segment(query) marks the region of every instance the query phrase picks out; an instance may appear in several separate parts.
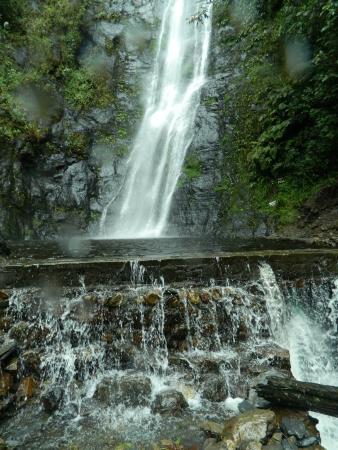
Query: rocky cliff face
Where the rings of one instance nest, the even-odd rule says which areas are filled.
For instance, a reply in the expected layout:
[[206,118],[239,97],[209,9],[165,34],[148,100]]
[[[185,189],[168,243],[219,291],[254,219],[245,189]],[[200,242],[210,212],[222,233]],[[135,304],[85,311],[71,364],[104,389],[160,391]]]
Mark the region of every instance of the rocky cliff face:
[[[47,238],[65,234],[96,233],[103,208],[118,192],[123,183],[126,169],[126,161],[142,112],[142,102],[148,75],[151,69],[161,15],[161,1],[115,1],[101,0],[87,8],[81,27],[81,43],[76,55],[78,70],[95,70],[95,76],[105,80],[109,88],[109,97],[104,106],[94,98],[83,107],[77,109],[67,99],[67,92],[61,84],[54,83],[50,104],[46,114],[39,118],[39,135],[32,140],[15,139],[9,147],[4,148],[0,164],[0,172],[3,183],[0,189],[0,231],[6,238]],[[224,147],[221,142],[225,131],[223,98],[229,82],[234,73],[221,41],[229,30],[219,29],[215,26],[212,39],[210,58],[209,78],[203,90],[201,102],[197,116],[195,136],[188,151],[187,166],[193,164],[193,170],[184,170],[174,198],[168,229],[169,233],[193,234],[218,233],[222,228],[222,199],[218,189],[223,173]],[[30,64],[27,50],[23,47],[14,50],[18,66],[25,67]],[[35,88],[29,90],[29,102],[37,101],[40,92]]]
[[44,134],[34,143],[16,140],[1,158],[0,172],[3,182],[1,190],[0,228],[4,236],[14,238],[45,238],[65,233],[84,233],[90,229],[90,225],[96,223],[104,206],[123,179],[125,160],[140,112],[140,86],[142,78],[149,69],[152,58],[151,46],[156,33],[158,17],[152,3],[148,1],[111,2],[102,1],[87,10],[82,29],[82,41],[77,56],[78,68],[92,66],[108,79],[113,101],[106,107],[71,108],[62,98],[62,86],[55,85],[53,103],[57,113],[50,116],[44,123]]

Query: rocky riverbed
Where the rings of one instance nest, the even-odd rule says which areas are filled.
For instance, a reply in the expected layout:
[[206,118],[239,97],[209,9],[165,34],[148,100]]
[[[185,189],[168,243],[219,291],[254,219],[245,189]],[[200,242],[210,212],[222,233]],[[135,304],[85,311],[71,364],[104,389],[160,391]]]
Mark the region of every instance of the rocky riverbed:
[[270,267],[264,263],[258,267],[260,276],[245,282],[219,285],[211,282],[202,286],[167,285],[160,279],[149,285],[142,284],[142,265],[137,269],[138,276],[127,286],[106,286],[87,287],[82,277],[80,288],[52,287],[9,289],[0,293],[1,363],[1,418],[0,433],[6,441],[8,448],[25,449],[77,448],[82,449],[110,448],[123,449],[171,449],[286,450],[299,448],[320,449],[320,438],[313,419],[305,412],[276,409],[254,395],[254,385],[271,370],[282,376],[291,376],[289,353],[282,341],[284,328],[294,306],[311,311],[326,327],[330,320],[330,300],[334,287],[332,279],[327,278],[318,283],[310,280],[296,281],[279,286]]

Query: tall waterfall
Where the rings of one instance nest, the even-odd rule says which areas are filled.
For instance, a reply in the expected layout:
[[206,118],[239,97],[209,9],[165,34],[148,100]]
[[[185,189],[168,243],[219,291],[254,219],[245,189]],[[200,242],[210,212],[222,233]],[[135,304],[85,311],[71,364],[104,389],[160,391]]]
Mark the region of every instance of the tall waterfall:
[[[113,198],[104,210],[101,220],[101,232],[108,237],[126,238],[143,237],[157,237],[163,234],[170,210],[171,202],[182,168],[187,150],[193,138],[193,127],[200,100],[200,90],[206,80],[206,72],[211,29],[211,4],[208,12],[208,16],[203,23],[190,24],[188,19],[195,12],[196,4],[193,0],[169,0],[164,10],[156,57],[151,82],[149,86],[148,98],[143,119],[127,164],[127,174],[118,199]],[[114,219],[108,219],[108,210],[114,207]]]

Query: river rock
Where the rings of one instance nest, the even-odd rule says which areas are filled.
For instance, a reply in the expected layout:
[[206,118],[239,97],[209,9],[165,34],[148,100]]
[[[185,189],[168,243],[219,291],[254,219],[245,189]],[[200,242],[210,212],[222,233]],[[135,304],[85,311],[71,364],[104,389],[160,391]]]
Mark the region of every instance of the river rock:
[[229,450],[227,445],[222,441],[216,441],[216,439],[208,439],[205,443],[203,449],[204,450]]
[[239,450],[262,450],[262,445],[260,442],[250,441],[251,442],[244,443],[240,445]]
[[169,414],[175,416],[180,415],[184,409],[188,408],[188,404],[185,399],[182,393],[172,389],[168,389],[170,390],[163,391],[157,394],[154,401],[151,406],[153,413],[165,414]]
[[256,409],[254,405],[249,401],[247,400],[243,400],[242,402],[238,404],[238,409],[240,413],[242,413]]
[[293,442],[289,439],[283,439],[281,444],[282,450],[298,450],[298,446]]
[[223,429],[222,425],[216,422],[210,421],[205,421],[200,424],[200,428],[207,436],[211,438],[218,439],[221,437]]
[[15,353],[17,352],[17,345],[15,340],[10,339],[6,339],[0,346],[0,359],[3,363],[3,361],[7,361],[9,357],[10,357]]
[[131,375],[125,375],[121,377],[106,377],[98,384],[95,392],[94,397],[100,401],[108,405],[115,404],[120,404],[122,403],[126,406],[133,407],[146,405],[149,401],[151,393],[151,381],[146,377],[139,375],[129,374]]
[[0,330],[6,333],[7,332],[10,330],[12,322],[11,318],[10,318],[6,316],[0,318]]
[[222,434],[222,438],[230,448],[235,446],[239,446],[240,443],[253,441],[258,442],[265,440],[274,430],[276,427],[276,417],[273,411],[269,410],[254,410],[252,411],[248,411],[225,422]]
[[205,382],[202,391],[202,398],[206,399],[213,402],[222,402],[227,398],[228,392],[225,381],[224,377],[221,375],[210,375]]
[[196,305],[200,304],[201,300],[199,292],[196,290],[189,290],[187,293],[187,298],[191,304]]
[[18,358],[13,358],[15,359],[11,359],[5,367],[5,369],[8,373],[9,372],[13,374],[16,374],[18,370],[19,366],[19,362]]
[[96,295],[92,294],[87,294],[83,296],[82,299],[84,303],[90,305],[94,304],[94,305],[98,303],[98,299]]
[[320,444],[320,440],[318,437],[312,436],[313,437],[308,437],[304,438],[297,442],[297,446],[300,448],[305,448],[309,447],[313,445]]
[[30,327],[29,323],[22,321],[19,322],[13,325],[9,333],[9,336],[16,341],[21,345],[22,345],[29,339],[30,333]]
[[41,362],[40,357],[38,353],[32,350],[28,350],[22,354],[21,359],[22,368],[25,374],[33,374],[38,375],[40,371],[40,364]]
[[63,399],[63,397],[64,389],[60,386],[54,386],[49,389],[41,396],[41,400],[44,410],[50,414],[57,410],[61,403]]
[[20,398],[21,397],[25,399],[31,398],[35,393],[37,388],[37,382],[33,377],[29,376],[30,377],[25,377],[21,382],[18,389],[17,393],[17,397]]
[[161,298],[161,297],[160,293],[156,291],[152,291],[144,295],[144,303],[149,306],[153,306],[157,305]]
[[281,423],[281,429],[284,434],[288,436],[294,436],[298,439],[302,439],[302,438],[306,437],[307,432],[304,424],[303,421],[297,418],[293,417],[283,417]]
[[0,450],[7,450],[8,448],[7,444],[6,444],[5,440],[0,437]]
[[106,306],[108,308],[115,308],[121,306],[124,300],[124,297],[122,293],[118,293],[112,297],[109,298],[104,301],[104,306]]

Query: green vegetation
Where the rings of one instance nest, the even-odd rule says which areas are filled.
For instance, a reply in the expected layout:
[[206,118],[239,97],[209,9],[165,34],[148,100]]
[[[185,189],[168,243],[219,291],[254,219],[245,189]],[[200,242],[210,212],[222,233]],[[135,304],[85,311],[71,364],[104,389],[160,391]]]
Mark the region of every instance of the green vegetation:
[[81,28],[85,19],[85,13],[90,2],[89,0],[46,0],[34,6],[27,0],[3,0],[0,5],[1,21],[9,21],[5,27],[0,28],[0,137],[2,145],[10,145],[15,138],[36,142],[44,138],[47,131],[45,123],[49,116],[54,116],[58,113],[56,104],[60,103],[77,110],[85,110],[95,107],[108,107],[114,100],[115,93],[111,85],[111,75],[106,73],[100,66],[98,71],[92,71],[90,67],[79,67],[76,57],[82,38]]
[[188,155],[186,158],[185,163],[182,170],[183,173],[189,181],[190,181],[201,176],[202,172],[202,168],[201,164],[199,160],[196,156],[192,155]]
[[321,188],[337,180],[338,160],[337,144],[338,140],[337,116],[338,112],[338,41],[335,36],[338,25],[338,2],[334,0],[306,0],[299,2],[288,0],[275,0],[251,2],[240,0],[215,3],[215,18],[219,26],[232,25],[236,32],[224,35],[224,45],[240,57],[234,63],[240,72],[233,89],[225,98],[225,114],[230,117],[235,132],[229,143],[229,136],[224,137],[224,148],[232,147],[234,156],[234,170],[217,189],[228,193],[226,200],[230,208],[241,210],[249,203],[258,214],[267,216],[274,224],[281,225],[292,222],[297,218],[299,207]]

